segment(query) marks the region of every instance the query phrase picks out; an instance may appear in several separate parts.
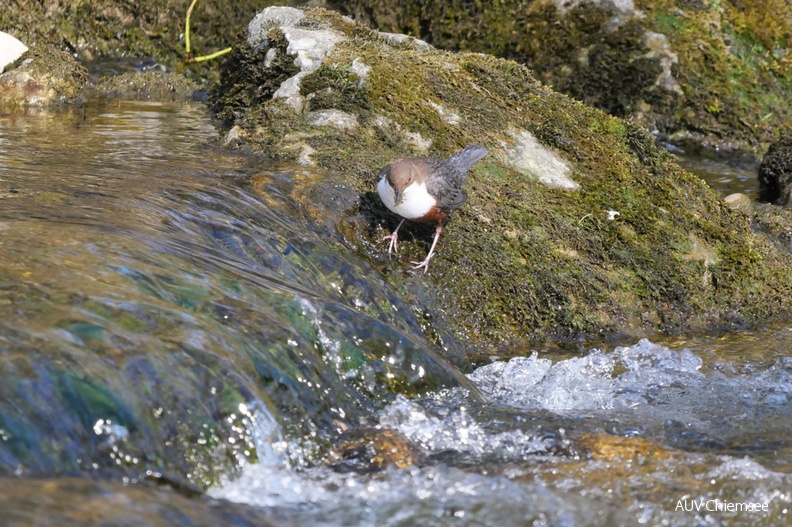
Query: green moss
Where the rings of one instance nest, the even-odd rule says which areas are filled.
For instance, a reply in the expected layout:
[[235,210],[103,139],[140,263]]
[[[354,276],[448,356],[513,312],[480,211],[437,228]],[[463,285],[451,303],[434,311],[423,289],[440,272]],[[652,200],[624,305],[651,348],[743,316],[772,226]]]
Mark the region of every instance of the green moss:
[[276,51],[276,55],[267,67],[265,51],[251,49],[242,37],[238,39],[227,59],[221,67],[221,80],[210,93],[210,106],[223,121],[230,122],[240,117],[245,113],[261,106],[270,99],[282,82],[299,71],[292,58],[286,52],[287,44],[282,34],[277,30],[273,30],[270,35],[272,46]]
[[366,91],[362,88],[360,78],[350,70],[352,63],[350,62],[342,66],[324,64],[316,71],[305,77],[301,85],[301,94],[305,96],[311,94],[309,105],[309,110],[335,109],[360,112],[370,110],[370,105]]
[[100,385],[93,381],[80,378],[69,372],[65,371],[56,376],[56,385],[62,399],[66,402],[65,406],[77,414],[86,430],[90,430],[99,419],[111,420],[115,424],[123,425],[128,428],[134,427],[135,420],[132,414],[110,390],[107,386]]
[[763,47],[762,51],[766,50],[773,51],[779,48],[788,48],[792,42],[792,5],[784,0],[742,0],[733,3],[733,7],[729,8],[728,14],[735,31],[740,35]]
[[592,121],[589,125],[589,131],[596,133],[602,132],[606,133],[613,134],[619,137],[625,137],[628,133],[628,127],[622,120],[613,118],[609,119],[597,119]]
[[[672,47],[681,61],[674,75],[684,88],[685,96],[678,107],[670,108],[681,127],[695,130],[714,137],[728,137],[731,141],[754,147],[771,139],[777,130],[788,129],[792,112],[780,101],[792,94],[792,78],[783,55],[775,55],[776,46],[771,50],[760,44],[759,39],[769,43],[769,37],[760,36],[759,25],[747,23],[747,18],[761,17],[762,9],[736,8],[733,2],[724,3],[723,11],[702,13],[696,16],[687,16],[683,19],[669,13],[674,7],[674,2],[662,2],[644,6],[648,11],[647,23],[651,29],[668,34]],[[775,44],[787,45],[780,32],[771,39]],[[776,12],[792,14],[788,2],[786,6],[777,6]],[[721,32],[712,32],[713,23],[721,26]]]
[[[772,141],[778,132],[792,129],[792,109],[784,102],[792,96],[792,72],[789,48],[792,38],[792,4],[784,0],[727,0],[705,3],[682,0],[637,0],[634,6],[644,15],[634,18],[618,13],[606,3],[581,3],[561,15],[552,2],[526,2],[510,1],[472,4],[463,0],[407,2],[394,6],[363,0],[333,3],[343,12],[350,13],[384,31],[403,32],[422,38],[441,48],[489,53],[529,65],[539,79],[552,85],[557,90],[620,117],[635,115],[666,134],[686,133],[715,144],[722,142],[755,148]],[[680,88],[668,91],[656,84],[663,67],[658,57],[651,56],[645,42],[647,31],[668,36],[671,51],[677,58],[670,71]]]
[[[13,7],[0,10],[0,27],[28,44],[33,43],[43,47],[53,47],[75,53],[82,59],[91,60],[101,57],[150,57],[173,68],[182,63],[185,54],[183,36],[187,5],[181,0],[142,0],[131,2],[120,0],[93,0],[89,2],[66,2],[55,4],[29,1],[15,2]],[[265,7],[277,2],[258,0],[247,2],[230,2],[226,0],[202,0],[196,5],[191,18],[191,42],[193,55],[207,54],[229,46],[238,32],[244,28],[255,15]],[[210,61],[191,65],[186,70],[188,75],[199,79],[216,78],[219,61]]]

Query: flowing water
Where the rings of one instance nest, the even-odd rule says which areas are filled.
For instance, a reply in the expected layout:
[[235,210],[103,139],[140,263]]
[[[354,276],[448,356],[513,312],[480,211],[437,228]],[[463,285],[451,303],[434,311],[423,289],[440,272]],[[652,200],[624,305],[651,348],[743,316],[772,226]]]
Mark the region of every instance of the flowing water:
[[749,153],[733,152],[724,153],[720,151],[663,143],[664,147],[675,155],[680,166],[706,180],[711,187],[724,196],[738,192],[743,193],[755,199],[758,195],[758,183],[756,175],[761,160]]
[[[71,114],[0,115],[0,477],[0,504],[7,525],[102,524],[195,525],[774,525],[792,525],[792,328],[784,324],[728,335],[636,343],[575,353],[538,349],[507,361],[495,359],[465,376],[445,359],[457,351],[449,338],[443,350],[424,336],[422,323],[363,254],[310,207],[311,185],[321,176],[296,167],[274,166],[215,147],[216,134],[200,106],[112,103]],[[208,500],[188,480],[209,486]]]

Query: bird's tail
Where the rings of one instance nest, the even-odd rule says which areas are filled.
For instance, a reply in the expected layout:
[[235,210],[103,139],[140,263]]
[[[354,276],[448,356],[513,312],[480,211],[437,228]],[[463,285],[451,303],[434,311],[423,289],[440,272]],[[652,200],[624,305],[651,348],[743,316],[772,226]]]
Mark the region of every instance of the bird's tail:
[[450,158],[448,161],[456,165],[462,173],[466,173],[473,165],[487,155],[488,149],[479,145],[472,145],[465,148]]

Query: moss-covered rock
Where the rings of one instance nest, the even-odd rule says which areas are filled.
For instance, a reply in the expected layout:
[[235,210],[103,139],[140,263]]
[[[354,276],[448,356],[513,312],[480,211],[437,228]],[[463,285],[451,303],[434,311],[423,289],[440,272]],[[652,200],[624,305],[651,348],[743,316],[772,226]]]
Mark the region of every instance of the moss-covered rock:
[[[76,102],[96,96],[122,99],[170,101],[190,99],[195,91],[209,79],[217,80],[219,60],[195,62],[182,68],[185,58],[184,34],[186,13],[189,3],[180,0],[129,2],[121,0],[91,0],[76,2],[64,2],[44,5],[40,2],[15,2],[0,9],[0,28],[34,48],[27,56],[35,59],[31,66],[26,63],[1,81],[0,103],[6,107],[25,106],[52,107],[53,102]],[[227,0],[200,0],[195,6],[191,16],[191,56],[196,57],[214,52],[229,46],[255,13],[274,2],[270,0],[257,0],[250,2],[234,2]],[[118,61],[149,57],[169,71],[175,69],[179,72],[157,75],[154,71],[128,71],[120,75],[104,72],[89,80],[84,68],[78,64],[74,57],[82,63],[94,63],[88,66],[94,74],[102,68],[95,61]],[[84,85],[86,90],[77,94]]]
[[81,102],[85,99],[94,97],[133,100],[183,101],[192,99],[200,88],[196,82],[181,74],[161,71],[131,71],[116,75],[107,75],[93,81],[84,67],[70,54],[50,46],[44,45],[35,47],[24,55],[4,73],[0,74],[0,106],[7,108],[26,107],[54,109]]
[[29,106],[43,107],[75,101],[88,79],[87,71],[69,54],[47,46],[39,46],[28,51],[11,67],[0,76],[0,106],[5,107]]
[[774,242],[781,251],[792,253],[792,210],[788,207],[781,207],[768,203],[761,203],[755,205],[755,226],[757,230],[768,236],[768,238]]
[[763,201],[785,205],[792,204],[792,135],[787,135],[772,145],[763,159],[758,171],[759,190],[760,194],[759,198]]
[[337,8],[384,31],[406,32],[442,48],[490,53],[526,64],[542,80],[558,90],[620,117],[631,116],[648,127],[679,140],[692,140],[720,147],[759,147],[772,141],[775,131],[792,129],[792,108],[786,103],[792,95],[791,50],[792,39],[792,4],[784,0],[640,0],[624,2],[593,0],[566,2],[551,0],[479,2],[429,0],[388,4],[366,0],[356,0],[330,3]]
[[[518,338],[578,338],[582,336],[667,332],[746,323],[789,310],[792,288],[789,257],[750,230],[750,219],[724,205],[702,181],[678,167],[643,128],[577,102],[538,83],[523,65],[486,55],[443,52],[416,40],[383,35],[323,9],[289,10],[270,8],[260,15],[224,67],[224,79],[212,95],[213,109],[248,147],[276,157],[299,159],[329,170],[322,177],[306,177],[299,187],[317,221],[334,224],[349,246],[381,262],[382,271],[426,322],[426,331],[442,342],[444,335],[461,335],[479,343],[493,344]],[[400,156],[429,154],[441,158],[470,143],[484,144],[492,153],[473,168],[468,184],[469,200],[447,227],[429,276],[407,276],[404,263],[424,255],[431,232],[417,226],[407,230],[399,259],[389,260],[379,238],[396,223],[373,192],[377,170]],[[309,111],[333,108],[355,116],[358,126],[347,129],[318,125],[306,116]],[[331,188],[342,188],[345,198],[339,202]]]
[[[120,0],[91,0],[75,2],[14,2],[0,9],[0,27],[28,45],[51,46],[77,55],[80,59],[89,61],[102,57],[151,57],[174,68],[184,59],[184,28],[186,13],[189,3],[181,0],[146,0],[131,2]],[[237,2],[226,0],[200,0],[191,15],[191,51],[195,56],[208,54],[228,46],[236,33],[240,31],[256,12],[272,3],[264,0]],[[191,66],[187,69],[199,77],[211,77],[217,72],[212,61]]]
[[86,91],[90,94],[115,99],[140,100],[173,101],[183,101],[193,99],[198,89],[198,85],[193,81],[182,75],[173,73],[154,71],[146,71],[142,72],[129,72],[114,76],[104,77]]

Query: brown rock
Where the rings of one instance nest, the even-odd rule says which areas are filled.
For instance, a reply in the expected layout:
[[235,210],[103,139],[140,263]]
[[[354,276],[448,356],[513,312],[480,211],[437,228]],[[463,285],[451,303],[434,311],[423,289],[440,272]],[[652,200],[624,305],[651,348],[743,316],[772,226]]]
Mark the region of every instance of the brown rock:
[[613,461],[617,459],[628,460],[641,458],[664,459],[669,457],[670,453],[659,445],[640,437],[623,437],[604,434],[587,434],[580,439],[579,446],[590,455],[593,460]]
[[69,53],[45,46],[37,46],[28,51],[22,58],[18,66],[0,75],[0,106],[12,107],[21,106],[46,107],[56,104],[74,101],[89,78],[87,72]]
[[333,467],[343,472],[351,471],[364,473],[382,470],[389,465],[394,465],[399,468],[406,468],[419,462],[420,456],[408,438],[396,431],[387,429],[365,429],[349,431],[346,440],[339,445],[331,457]]
[[747,216],[752,216],[754,212],[754,207],[753,202],[750,197],[743,193],[734,193],[724,197],[724,203],[733,209],[743,213]]

